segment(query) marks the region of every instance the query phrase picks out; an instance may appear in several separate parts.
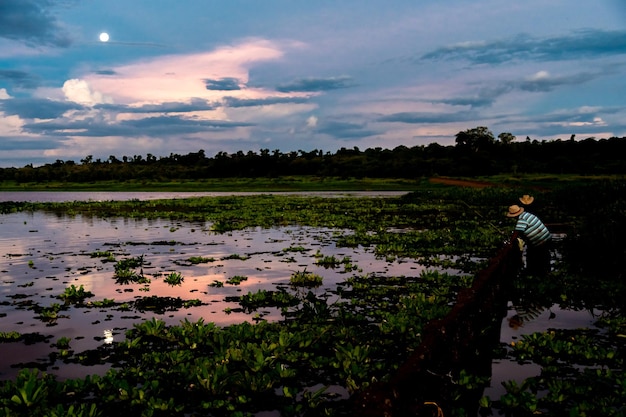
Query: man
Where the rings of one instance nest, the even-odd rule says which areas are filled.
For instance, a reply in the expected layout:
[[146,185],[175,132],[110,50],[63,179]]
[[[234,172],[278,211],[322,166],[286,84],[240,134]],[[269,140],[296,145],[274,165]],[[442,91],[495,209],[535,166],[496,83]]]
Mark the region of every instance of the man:
[[527,246],[526,261],[527,272],[531,274],[545,275],[550,269],[550,244],[552,236],[549,230],[539,218],[517,205],[511,205],[506,216],[512,218],[518,218],[512,235],[510,240],[515,240],[521,235]]

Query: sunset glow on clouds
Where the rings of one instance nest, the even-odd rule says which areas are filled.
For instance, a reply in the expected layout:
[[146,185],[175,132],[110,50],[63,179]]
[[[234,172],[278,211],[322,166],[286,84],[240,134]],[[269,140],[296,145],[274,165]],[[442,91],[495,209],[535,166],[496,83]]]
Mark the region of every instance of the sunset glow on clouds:
[[[266,149],[288,152],[299,150],[409,146],[424,145],[435,142],[450,146],[459,131],[487,125],[496,135],[508,131],[520,138],[544,139],[626,136],[626,108],[624,101],[626,54],[626,7],[613,0],[577,4],[576,9],[566,0],[548,2],[534,0],[513,6],[495,0],[424,2],[400,0],[391,4],[376,0],[306,3],[270,0],[256,7],[242,0],[208,2],[189,0],[183,6],[170,0],[86,2],[72,0],[59,5],[45,0],[3,0],[0,13],[0,166],[36,165],[61,160],[79,160],[88,155],[103,159],[149,153],[159,156],[203,150],[208,154]],[[110,35],[106,43],[98,39],[104,30]],[[38,22],[27,26],[18,22]]]
[[223,47],[213,51],[202,53],[161,56],[120,66],[113,66],[110,73],[102,74],[88,74],[84,78],[93,89],[113,98],[114,102],[121,104],[138,105],[168,102],[183,102],[193,98],[199,98],[214,102],[224,97],[226,91],[232,96],[249,96],[249,98],[259,98],[269,93],[251,90],[244,94],[240,92],[245,89],[249,79],[249,70],[255,63],[278,59],[283,55],[280,50],[267,41],[257,41],[230,47]]

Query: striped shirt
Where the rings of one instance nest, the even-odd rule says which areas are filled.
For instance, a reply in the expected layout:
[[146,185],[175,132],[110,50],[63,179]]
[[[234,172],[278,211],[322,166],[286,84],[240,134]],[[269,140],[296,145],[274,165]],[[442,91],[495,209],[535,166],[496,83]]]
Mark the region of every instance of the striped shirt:
[[538,217],[528,212],[524,212],[519,215],[515,228],[515,229],[524,235],[531,245],[540,245],[550,240],[551,238],[551,234],[547,228]]

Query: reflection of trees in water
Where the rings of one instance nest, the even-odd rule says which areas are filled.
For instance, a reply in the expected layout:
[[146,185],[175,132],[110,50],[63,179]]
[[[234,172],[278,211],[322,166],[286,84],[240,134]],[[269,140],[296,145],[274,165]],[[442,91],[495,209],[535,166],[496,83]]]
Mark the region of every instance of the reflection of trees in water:
[[523,327],[525,323],[535,320],[547,310],[550,312],[549,318],[550,320],[555,318],[556,314],[548,307],[540,305],[534,305],[529,303],[525,305],[514,305],[513,307],[516,313],[516,314],[508,318],[509,327],[516,329],[520,327]]
[[626,295],[626,283],[624,282],[623,261],[626,257],[625,245],[622,237],[626,232],[626,214],[619,214],[605,224],[598,220],[586,220],[570,234],[563,239],[556,241],[552,256],[553,262],[551,271],[545,276],[536,276],[523,271],[514,280],[511,287],[510,299],[516,314],[509,318],[509,327],[516,328],[536,319],[546,311],[550,312],[549,320],[556,316],[551,310],[552,306],[557,305],[564,309],[581,310],[623,311],[623,300]]

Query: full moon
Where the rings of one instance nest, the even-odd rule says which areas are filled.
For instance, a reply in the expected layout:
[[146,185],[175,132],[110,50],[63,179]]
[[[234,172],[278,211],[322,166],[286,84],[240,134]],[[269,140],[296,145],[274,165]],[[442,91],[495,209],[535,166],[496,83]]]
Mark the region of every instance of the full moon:
[[109,34],[105,32],[101,32],[103,33],[100,33],[99,38],[101,42],[107,42],[109,39]]

